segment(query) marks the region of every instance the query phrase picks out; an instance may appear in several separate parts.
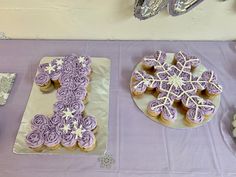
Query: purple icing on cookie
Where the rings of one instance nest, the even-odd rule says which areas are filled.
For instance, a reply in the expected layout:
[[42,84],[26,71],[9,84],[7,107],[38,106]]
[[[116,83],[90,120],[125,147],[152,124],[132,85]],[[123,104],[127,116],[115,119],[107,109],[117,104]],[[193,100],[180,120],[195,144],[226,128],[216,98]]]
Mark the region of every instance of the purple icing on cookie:
[[93,133],[89,131],[86,131],[82,133],[82,138],[80,138],[79,136],[78,141],[79,146],[86,149],[86,148],[90,148],[94,145],[95,141],[95,137]]
[[41,147],[44,143],[44,139],[41,132],[37,130],[33,130],[33,131],[29,133],[26,137],[26,141],[27,145],[31,148],[37,148]]
[[97,122],[95,117],[91,116],[87,116],[83,118],[82,121],[82,125],[85,129],[90,131],[94,130],[97,126]]
[[33,130],[38,129],[41,125],[46,124],[47,124],[47,120],[48,120],[46,116],[45,115],[37,114],[36,114],[32,120],[31,122],[31,126]]
[[35,81],[36,85],[40,86],[44,86],[45,85],[50,81],[50,77],[47,73],[43,72],[40,73],[39,72],[35,78]]

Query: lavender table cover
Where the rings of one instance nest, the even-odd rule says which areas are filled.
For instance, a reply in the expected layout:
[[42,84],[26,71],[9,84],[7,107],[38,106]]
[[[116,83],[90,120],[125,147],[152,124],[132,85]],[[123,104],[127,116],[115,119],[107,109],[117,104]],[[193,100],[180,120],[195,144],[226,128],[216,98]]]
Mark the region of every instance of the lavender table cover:
[[[0,176],[9,177],[15,176],[34,177],[42,176],[49,177],[53,176],[62,177],[70,176],[89,177],[191,177],[226,177],[236,176],[236,158],[226,145],[222,135],[224,133],[229,133],[227,125],[222,132],[220,128],[220,123],[227,119],[228,120],[235,110],[236,100],[236,42],[185,42],[163,41],[43,41],[5,40],[0,42],[0,72],[16,72],[18,76],[6,106],[0,108]],[[65,55],[75,53],[99,57],[106,57],[112,59],[110,99],[109,140],[106,152],[112,155],[114,162],[110,168],[101,168],[98,160],[99,156],[43,155],[17,155],[12,152],[13,145],[32,86],[33,80],[39,60],[44,56]],[[218,74],[218,78],[224,87],[221,104],[215,118],[209,123],[196,129],[178,130],[167,128],[146,118],[142,112],[137,108],[130,97],[129,88],[129,78],[134,66],[140,59],[144,55],[151,54],[158,49],[168,52],[174,52],[181,50],[200,57],[203,64],[212,69]]]

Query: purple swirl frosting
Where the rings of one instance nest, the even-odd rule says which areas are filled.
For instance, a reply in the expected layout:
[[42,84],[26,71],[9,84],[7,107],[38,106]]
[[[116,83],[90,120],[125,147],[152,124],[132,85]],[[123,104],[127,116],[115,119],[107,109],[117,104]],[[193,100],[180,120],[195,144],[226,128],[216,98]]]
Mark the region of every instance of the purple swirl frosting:
[[84,100],[85,99],[87,94],[87,90],[86,89],[82,87],[78,87],[77,89],[73,91],[76,98],[76,99],[80,100]]
[[52,128],[47,124],[43,124],[39,126],[41,127],[38,128],[39,131],[43,133],[48,131]]
[[54,127],[61,123],[62,123],[62,119],[60,115],[56,114],[54,114],[49,120],[49,125],[52,127]]
[[200,109],[196,110],[196,108],[192,108],[188,110],[186,116],[186,117],[190,122],[197,123],[201,123],[204,119],[203,113]]
[[50,64],[46,63],[42,63],[44,64],[40,64],[38,68],[38,71],[41,72],[45,72],[45,68]]
[[36,78],[35,76],[35,81],[36,85],[40,86],[44,86],[45,85],[50,81],[50,77],[47,73],[43,72],[39,72],[41,73],[37,74]]
[[65,74],[73,75],[72,74],[74,73],[75,69],[74,63],[72,61],[71,63],[67,63],[63,65],[62,73]]
[[54,112],[59,112],[63,111],[66,107],[66,103],[62,101],[58,101],[55,103],[54,104],[53,106]]
[[83,118],[82,121],[82,127],[87,130],[91,131],[95,129],[97,126],[97,122],[95,118],[96,117],[91,116],[87,116]]
[[96,140],[94,135],[93,132],[90,131],[86,131],[82,133],[82,138],[78,138],[78,145],[82,148],[86,148],[84,149],[90,148],[95,144]]
[[37,130],[33,130],[33,131],[29,133],[26,137],[26,141],[27,145],[31,148],[37,148],[41,147],[44,143],[44,139],[41,132]]
[[71,94],[73,94],[71,90],[67,87],[60,87],[57,91],[57,92],[56,96],[59,101]]
[[31,122],[31,126],[33,130],[38,129],[41,125],[46,124],[47,124],[47,117],[45,115],[37,114],[36,114],[32,120]]
[[85,107],[82,101],[78,100],[74,101],[72,101],[69,106],[71,110],[76,110],[77,113],[82,113],[84,111]]
[[61,74],[60,78],[59,79],[60,85],[64,87],[69,87],[71,82],[72,82],[72,76],[69,74]]
[[70,133],[65,133],[67,134],[62,134],[61,144],[65,147],[74,147],[72,146],[76,145],[77,140],[76,139],[74,134]]
[[155,56],[148,56],[144,57],[142,61],[144,65],[144,66],[149,67],[149,68],[154,67],[158,65],[158,63],[164,63],[164,62],[166,58],[166,53],[165,53],[161,51],[157,51],[154,55]]
[[59,79],[61,75],[61,71],[57,70],[50,75],[52,80],[55,81],[59,80]]
[[177,116],[177,112],[176,109],[172,108],[174,107],[168,106],[164,106],[163,109],[162,114],[161,114],[163,119],[169,120],[172,121],[176,120]]
[[86,88],[87,87],[89,83],[89,79],[87,77],[83,76],[81,77],[75,77],[74,76],[73,81],[79,84],[77,85],[80,87]]
[[44,138],[45,142],[44,140],[44,145],[46,145],[48,147],[53,147],[57,145],[61,142],[61,136],[55,131],[50,130],[45,132],[44,133]]

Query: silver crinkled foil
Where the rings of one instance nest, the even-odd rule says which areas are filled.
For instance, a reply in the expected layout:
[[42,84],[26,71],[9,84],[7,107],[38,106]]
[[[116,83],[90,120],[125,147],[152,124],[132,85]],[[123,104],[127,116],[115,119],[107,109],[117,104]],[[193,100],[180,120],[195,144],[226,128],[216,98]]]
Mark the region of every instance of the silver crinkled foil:
[[144,20],[151,17],[156,15],[157,14],[164,8],[165,8],[168,2],[168,0],[136,0],[135,4],[134,13],[135,17],[136,17],[141,20]]
[[170,15],[175,16],[180,15],[186,13],[195,7],[204,0],[136,0],[135,3],[134,12],[134,16],[141,20],[144,20],[156,15],[157,14],[168,5],[168,10]]
[[173,16],[181,15],[182,14],[186,13],[195,7],[200,3],[204,1],[202,0],[171,0],[168,5],[169,14]]

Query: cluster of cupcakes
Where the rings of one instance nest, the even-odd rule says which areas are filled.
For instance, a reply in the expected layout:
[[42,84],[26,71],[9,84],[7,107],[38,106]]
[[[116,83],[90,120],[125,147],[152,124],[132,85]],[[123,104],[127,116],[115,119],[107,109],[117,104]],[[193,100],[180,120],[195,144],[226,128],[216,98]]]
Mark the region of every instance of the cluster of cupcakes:
[[187,56],[184,52],[179,52],[174,55],[173,63],[169,64],[166,61],[166,52],[158,51],[152,56],[144,57],[142,61],[143,70],[134,71],[132,75],[131,87],[131,91],[134,96],[141,96],[142,94],[151,90],[155,92],[156,99],[150,102],[147,107],[147,111],[150,116],[156,117],[165,124],[170,124],[175,122],[177,118],[177,109],[172,105],[176,102],[180,103],[186,112],[185,121],[186,125],[191,126],[197,126],[215,112],[215,106],[211,100],[222,92],[222,87],[218,84],[216,74],[212,71],[205,71],[198,77],[192,74],[195,68],[199,67],[200,61],[196,56]]
[[35,115],[31,122],[32,131],[26,136],[26,142],[28,147],[36,151],[41,151],[45,148],[52,149],[56,149],[62,146],[68,149],[72,149],[79,148],[84,151],[90,151],[94,149],[96,145],[96,140],[95,135],[97,128],[96,117],[84,115],[85,105],[87,102],[87,92],[90,80],[89,77],[91,73],[91,61],[89,57],[72,55],[61,58],[57,58],[52,61],[53,62],[41,64],[38,69],[38,73],[35,79],[35,82],[39,87],[42,92],[48,92],[56,87],[57,91],[56,95],[57,101],[53,106],[53,116],[48,116],[39,114]]

